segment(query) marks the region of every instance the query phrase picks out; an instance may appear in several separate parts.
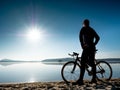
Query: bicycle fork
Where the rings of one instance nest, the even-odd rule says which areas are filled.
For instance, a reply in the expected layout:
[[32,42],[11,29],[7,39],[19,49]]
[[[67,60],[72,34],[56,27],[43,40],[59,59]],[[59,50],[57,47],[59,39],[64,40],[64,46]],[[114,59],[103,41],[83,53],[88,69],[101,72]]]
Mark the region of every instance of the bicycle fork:
[[72,73],[74,73],[77,63],[76,60],[73,67],[73,68],[71,72]]

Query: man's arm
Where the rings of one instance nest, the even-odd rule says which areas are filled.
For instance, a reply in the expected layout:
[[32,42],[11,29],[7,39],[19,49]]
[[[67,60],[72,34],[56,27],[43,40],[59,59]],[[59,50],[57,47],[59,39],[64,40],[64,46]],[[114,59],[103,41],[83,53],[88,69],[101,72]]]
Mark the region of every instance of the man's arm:
[[95,40],[94,44],[97,45],[97,44],[100,39],[100,38],[96,32],[95,33]]
[[81,29],[79,34],[79,38],[82,49],[84,45],[83,40],[83,30]]

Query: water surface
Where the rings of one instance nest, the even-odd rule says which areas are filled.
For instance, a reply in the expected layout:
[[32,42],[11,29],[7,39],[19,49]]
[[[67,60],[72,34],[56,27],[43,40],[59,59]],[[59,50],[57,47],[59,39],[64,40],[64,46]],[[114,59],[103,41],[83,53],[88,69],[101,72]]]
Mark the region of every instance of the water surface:
[[[52,64],[46,64],[39,62],[18,62],[20,63],[12,62],[1,62],[0,65],[0,83],[9,83],[13,82],[11,83],[16,82],[45,82],[56,81],[60,81],[62,80],[61,73],[61,69],[63,65],[64,64],[57,64],[59,63],[55,64],[56,63]],[[119,67],[120,67],[120,63],[111,63],[111,64],[113,71],[113,77],[111,78],[120,78],[120,74],[119,76],[120,72]],[[86,73],[84,78],[86,79],[90,79],[92,77],[89,77]]]

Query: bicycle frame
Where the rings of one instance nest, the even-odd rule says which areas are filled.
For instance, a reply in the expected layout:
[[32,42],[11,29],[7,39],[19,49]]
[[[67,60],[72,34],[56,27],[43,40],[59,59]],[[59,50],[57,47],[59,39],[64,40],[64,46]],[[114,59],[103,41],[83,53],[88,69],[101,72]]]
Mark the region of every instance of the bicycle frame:
[[[73,73],[74,73],[74,71],[76,67],[77,62],[81,67],[81,57],[78,57],[79,54],[74,52],[72,53],[74,54],[67,54],[73,57],[75,61],[75,63],[72,71],[70,72]],[[91,71],[87,68],[92,67],[86,63],[85,69],[88,73],[89,77],[90,76],[93,74],[92,71],[91,69]],[[103,70],[102,70],[98,72],[95,73],[101,73],[101,72],[102,71],[103,71],[102,73],[104,73],[104,71]],[[95,58],[95,63],[97,63],[97,60]],[[98,67],[103,68],[101,66]],[[97,51],[96,49],[95,53]]]

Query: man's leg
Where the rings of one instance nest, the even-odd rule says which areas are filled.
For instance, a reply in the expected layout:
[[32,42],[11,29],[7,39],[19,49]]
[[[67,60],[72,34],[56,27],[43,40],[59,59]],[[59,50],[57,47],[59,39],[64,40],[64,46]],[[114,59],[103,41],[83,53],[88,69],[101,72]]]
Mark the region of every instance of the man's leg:
[[85,71],[85,64],[84,59],[82,60],[81,58],[81,70],[80,77],[79,81],[83,82],[84,75]]
[[83,83],[84,74],[85,72],[85,66],[88,55],[87,54],[87,50],[83,50],[81,58],[81,70],[80,77],[78,83]]
[[95,82],[96,84],[96,66],[97,65],[93,64],[92,69],[93,75],[92,82]]
[[94,61],[95,59],[95,52],[93,51],[91,51],[89,58],[92,68],[93,76],[91,82],[97,83],[95,82],[97,82],[96,79],[96,66]]

